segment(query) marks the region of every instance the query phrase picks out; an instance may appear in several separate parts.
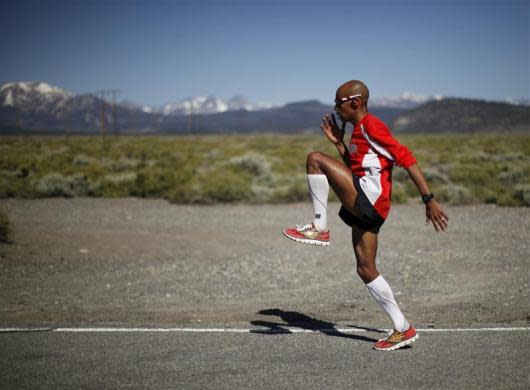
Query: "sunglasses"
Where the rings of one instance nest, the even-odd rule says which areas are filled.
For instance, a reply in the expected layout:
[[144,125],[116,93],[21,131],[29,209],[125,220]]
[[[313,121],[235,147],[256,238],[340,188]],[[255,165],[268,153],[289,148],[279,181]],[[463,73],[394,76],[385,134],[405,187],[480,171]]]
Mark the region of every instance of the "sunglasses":
[[357,94],[349,96],[340,98],[335,100],[335,106],[339,106],[343,103],[349,101],[350,101],[357,97],[361,97],[363,95],[361,94]]

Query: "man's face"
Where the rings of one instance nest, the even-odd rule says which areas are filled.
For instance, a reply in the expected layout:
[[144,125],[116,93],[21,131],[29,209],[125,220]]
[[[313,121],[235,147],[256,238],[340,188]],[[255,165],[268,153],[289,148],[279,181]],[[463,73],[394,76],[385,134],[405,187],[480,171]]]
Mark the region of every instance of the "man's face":
[[341,101],[341,99],[349,98],[347,96],[342,96],[337,92],[335,100],[335,108],[334,106],[335,111],[342,121],[350,121],[354,119],[354,115],[355,109],[351,106],[355,106],[359,98],[353,98],[353,100]]
[[335,104],[335,111],[340,118],[343,123],[346,119],[345,118],[346,113],[344,108],[343,107],[345,104],[346,106],[348,102],[344,102],[346,103]]

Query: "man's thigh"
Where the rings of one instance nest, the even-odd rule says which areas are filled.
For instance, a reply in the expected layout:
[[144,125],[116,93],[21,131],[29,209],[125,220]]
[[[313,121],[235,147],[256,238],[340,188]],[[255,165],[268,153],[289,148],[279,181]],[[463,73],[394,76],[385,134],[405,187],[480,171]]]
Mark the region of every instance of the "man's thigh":
[[359,214],[355,209],[355,205],[357,196],[357,191],[354,185],[351,170],[345,166],[343,162],[336,159],[322,152],[319,157],[319,168],[326,176],[331,187],[345,208],[353,214]]
[[359,227],[353,226],[352,229],[352,239],[353,247],[355,254],[358,266],[365,267],[375,267],[376,263],[375,262],[377,252],[378,242],[378,234],[365,230]]

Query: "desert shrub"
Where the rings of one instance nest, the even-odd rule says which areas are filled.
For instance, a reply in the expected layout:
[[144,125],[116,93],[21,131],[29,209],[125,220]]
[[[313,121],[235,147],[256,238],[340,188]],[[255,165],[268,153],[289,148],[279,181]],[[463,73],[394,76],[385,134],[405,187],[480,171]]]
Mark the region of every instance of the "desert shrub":
[[516,183],[524,179],[529,176],[529,172],[530,168],[526,167],[518,166],[508,166],[503,169],[503,171],[498,174],[497,177],[499,181],[509,184],[512,183]]
[[[223,150],[217,149],[213,149],[209,151],[208,151],[205,156],[207,160],[213,160],[222,158],[224,154]],[[179,155],[177,154],[177,156],[181,156]]]
[[0,176],[0,198],[6,198],[15,195],[11,187],[11,185],[12,179],[4,177],[5,176]]
[[0,170],[0,198],[6,198],[14,195],[13,183],[19,178],[17,171],[4,170]]
[[307,180],[297,179],[293,179],[286,184],[280,187],[273,193],[271,197],[271,201],[276,203],[289,202],[307,201],[309,198],[310,200],[308,191]]
[[48,159],[53,158],[59,158],[64,159],[68,153],[70,148],[66,145],[56,144],[53,142],[49,142],[51,143],[46,143],[41,145],[40,151],[40,155],[44,158]]
[[101,184],[97,181],[92,181],[88,179],[85,175],[79,173],[73,175],[68,178],[69,180],[70,187],[74,196],[96,196],[100,195],[101,189]]
[[530,206],[530,184],[526,183],[527,184],[520,184],[508,186],[500,191],[490,191],[488,201],[490,203],[495,203],[501,206]]
[[274,188],[270,186],[266,185],[252,184],[251,188],[252,196],[252,201],[255,203],[268,203],[274,193]]
[[8,177],[4,177],[0,176],[0,198],[16,197],[23,198],[30,198],[38,195],[34,187],[34,182],[28,178]]
[[247,176],[251,178],[251,195],[250,200],[256,203],[265,203],[269,201],[273,195],[277,179],[276,175],[272,172],[270,159],[260,154],[253,152],[247,152],[246,154],[231,158],[230,163],[234,171]]
[[409,178],[407,171],[404,169],[393,169],[392,175],[393,181],[394,182],[398,182],[405,183]]
[[122,158],[124,157],[120,158],[116,161],[114,161],[110,164],[110,168],[114,171],[127,171],[135,168],[141,164],[144,166],[147,165],[147,160],[139,160],[131,158]]
[[520,201],[522,205],[526,206],[530,206],[530,183],[525,183],[527,184],[520,184],[515,186],[515,198]]
[[195,170],[188,168],[184,168],[173,171],[173,181],[166,191],[163,197],[174,203],[186,204],[199,203],[207,203],[202,201],[203,197],[201,185],[201,181],[197,176]]
[[443,173],[440,170],[437,166],[435,167],[427,167],[423,169],[422,170],[426,179],[430,185],[445,184],[449,183],[449,178]]
[[181,204],[193,204],[208,203],[203,198],[202,190],[199,184],[195,182],[191,182],[186,185],[178,185],[170,189],[163,197],[172,203]]
[[452,184],[440,188],[436,190],[436,197],[442,201],[452,205],[467,204],[476,203],[478,200],[471,192],[469,189],[461,185]]
[[10,222],[7,216],[4,212],[0,210],[0,243],[9,243],[11,242],[12,230]]
[[72,188],[71,188],[69,179],[58,173],[52,173],[47,175],[46,175],[39,180],[36,185],[36,190],[39,195],[43,196],[54,197],[59,196],[70,197],[74,195]]
[[84,166],[90,164],[93,159],[88,156],[84,154],[78,154],[73,158],[72,163],[77,166]]
[[108,197],[126,197],[131,195],[134,191],[137,175],[135,172],[125,172],[121,173],[112,173],[104,175],[101,182],[101,192],[103,196]]
[[231,164],[241,169],[246,171],[250,174],[254,176],[260,176],[270,174],[270,164],[265,157],[257,153],[249,152],[244,155],[236,157],[230,159]]
[[225,203],[243,201],[252,199],[251,180],[250,175],[245,175],[228,169],[224,169],[213,173],[206,179],[204,178],[201,183],[202,194],[202,198],[197,201],[200,203],[213,203],[220,202]]
[[91,196],[96,196],[100,195],[100,182],[88,180],[87,176],[79,173],[71,176],[64,176],[60,174],[54,173],[45,176],[36,182],[35,191],[38,196],[54,197]]
[[133,182],[136,180],[137,176],[138,175],[134,172],[126,172],[122,173],[118,173],[106,174],[103,179],[106,182],[108,182],[116,184],[121,184]]
[[180,188],[184,189],[189,183],[193,176],[193,171],[185,168],[176,170],[172,169],[164,169],[144,168],[138,172],[135,183],[135,187],[131,195],[145,197],[154,197],[161,196],[166,197],[171,191],[176,197],[177,193],[176,188]]
[[394,182],[392,188],[391,198],[393,203],[405,203],[409,198],[409,196],[406,191],[405,186],[405,185],[399,182]]

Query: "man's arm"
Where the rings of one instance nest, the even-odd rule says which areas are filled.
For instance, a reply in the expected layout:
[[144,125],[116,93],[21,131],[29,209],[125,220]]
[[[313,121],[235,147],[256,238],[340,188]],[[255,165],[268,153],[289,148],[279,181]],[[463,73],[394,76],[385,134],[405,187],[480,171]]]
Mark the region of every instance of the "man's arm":
[[[434,227],[437,232],[446,230],[449,219],[435,199],[430,199],[426,205],[426,224],[432,221]],[[429,188],[423,173],[416,162],[406,169],[410,177],[415,184],[421,196],[430,194]]]
[[336,144],[335,143],[336,148],[344,163],[347,167],[350,167],[349,151],[343,140],[340,140],[342,141]]
[[[391,134],[386,125],[377,122],[363,130],[363,134],[370,144],[377,152],[390,158],[398,165],[406,169],[410,177],[415,184],[422,196],[430,194],[430,190],[423,174],[418,165],[416,160],[408,148],[398,142]],[[448,218],[436,200],[432,199],[426,203],[426,223],[432,222],[436,232],[443,231],[447,228]]]
[[323,121],[320,127],[330,142],[334,144],[343,161],[346,166],[350,166],[349,156],[349,152],[343,140],[347,123],[348,122],[342,122],[342,126],[340,128],[338,125],[334,115],[333,114],[329,115],[329,114],[323,117]]
[[430,194],[429,188],[423,173],[416,162],[406,169],[410,177],[415,184],[419,191],[421,196]]

